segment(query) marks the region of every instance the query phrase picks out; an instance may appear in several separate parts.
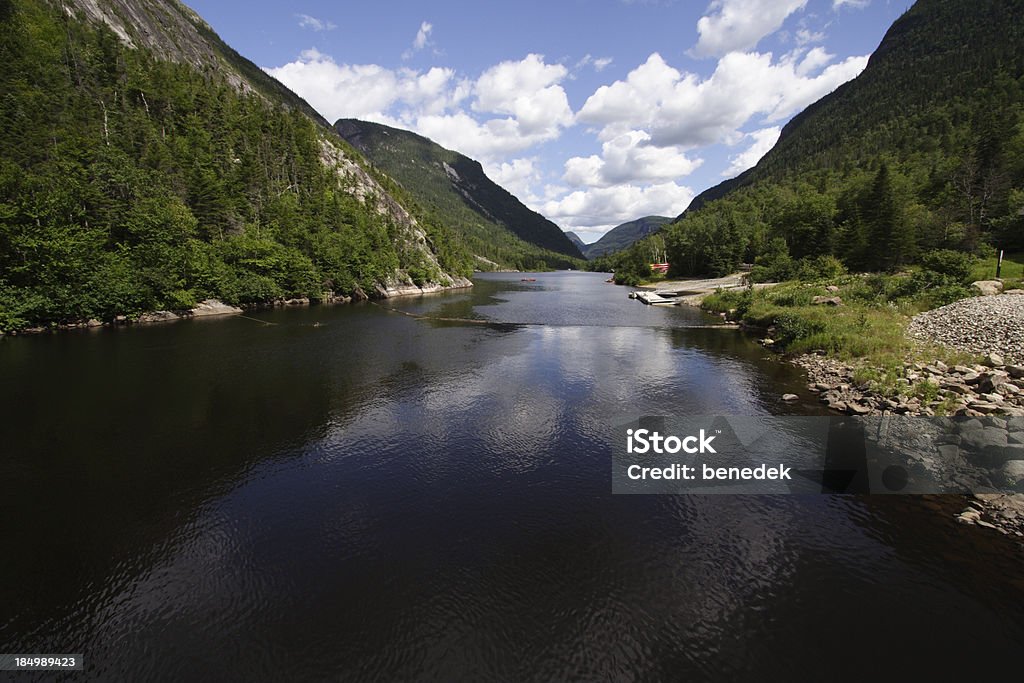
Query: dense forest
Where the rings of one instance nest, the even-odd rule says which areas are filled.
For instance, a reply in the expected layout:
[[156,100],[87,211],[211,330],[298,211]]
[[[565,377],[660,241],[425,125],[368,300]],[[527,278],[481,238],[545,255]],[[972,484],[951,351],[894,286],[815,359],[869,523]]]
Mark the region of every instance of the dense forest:
[[136,314],[148,310],[185,309],[210,296],[235,304],[255,304],[287,297],[323,298],[335,293],[370,292],[381,283],[405,281],[442,283],[472,270],[469,253],[440,222],[427,217],[395,182],[366,165],[358,153],[308,114],[308,107],[287,103],[262,83],[232,84],[229,71],[166,60],[148,50],[129,47],[105,26],[65,12],[60,4],[22,0],[0,0],[0,171],[0,330]]
[[791,120],[777,144],[755,168],[700,195],[676,222],[634,247],[595,264],[596,268],[613,269],[626,281],[645,276],[650,257],[662,245],[671,264],[670,275],[720,275],[735,270],[741,262],[756,263],[755,277],[778,279],[833,266],[836,257],[850,270],[891,271],[919,262],[923,255],[946,249],[976,253],[1024,249],[1024,1],[919,0],[890,29],[863,73]]
[[[582,267],[582,254],[555,224],[524,205],[515,197],[487,177],[480,163],[412,132],[356,119],[341,119],[334,125],[339,134],[363,153],[368,159],[402,184],[415,199],[435,216],[443,216],[446,224],[456,231],[465,246],[473,253],[506,268],[521,270]],[[478,260],[477,265],[481,270],[489,270],[487,261]]]

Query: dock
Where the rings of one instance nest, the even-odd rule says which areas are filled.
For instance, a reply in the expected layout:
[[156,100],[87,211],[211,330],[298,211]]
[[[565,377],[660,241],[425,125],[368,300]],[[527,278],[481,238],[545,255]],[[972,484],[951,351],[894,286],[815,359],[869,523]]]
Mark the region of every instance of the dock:
[[676,305],[680,302],[676,299],[672,299],[663,297],[659,293],[651,291],[637,291],[635,294],[635,298],[649,305]]

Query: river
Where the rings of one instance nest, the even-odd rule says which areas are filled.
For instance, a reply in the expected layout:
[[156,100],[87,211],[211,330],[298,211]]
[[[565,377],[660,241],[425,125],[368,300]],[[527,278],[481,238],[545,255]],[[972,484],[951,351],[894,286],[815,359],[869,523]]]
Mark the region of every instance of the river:
[[[640,415],[821,414],[799,371],[775,359],[739,332],[705,327],[715,320],[693,309],[643,306],[595,273],[479,275],[472,290],[371,304],[271,310],[238,317],[0,339],[0,653],[83,653],[86,667],[72,680],[755,680],[978,677],[1021,655],[1024,642],[1024,563],[1020,550],[1004,538],[954,524],[957,499],[902,496],[612,496],[610,468],[614,425]],[[477,319],[496,324],[442,322],[396,314],[389,307],[420,316]],[[779,401],[786,391],[806,397],[791,405]]]

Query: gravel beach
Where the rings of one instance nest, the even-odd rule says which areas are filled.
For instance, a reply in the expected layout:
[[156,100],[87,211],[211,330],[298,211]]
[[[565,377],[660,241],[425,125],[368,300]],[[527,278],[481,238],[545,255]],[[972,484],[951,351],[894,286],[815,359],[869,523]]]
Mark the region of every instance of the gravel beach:
[[937,343],[967,352],[981,354],[995,353],[1003,357],[1009,362],[1024,362],[1024,290],[1013,290],[1002,295],[974,297],[958,301],[946,306],[922,313],[913,318],[908,328],[908,335],[918,340]]

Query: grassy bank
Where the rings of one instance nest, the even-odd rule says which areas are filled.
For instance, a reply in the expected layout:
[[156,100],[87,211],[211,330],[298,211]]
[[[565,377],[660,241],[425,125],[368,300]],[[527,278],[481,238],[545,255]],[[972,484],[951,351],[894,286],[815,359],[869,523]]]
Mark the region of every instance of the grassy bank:
[[[934,252],[935,256],[925,261],[931,266],[899,274],[843,274],[830,278],[792,280],[767,289],[721,290],[705,298],[701,307],[711,312],[725,312],[732,319],[771,331],[776,346],[788,353],[822,352],[845,360],[856,358],[882,363],[893,357],[905,358],[914,349],[904,333],[911,316],[977,294],[967,283],[979,279],[992,279],[995,271],[995,258],[976,260],[949,252]],[[1024,270],[1024,252],[1004,257],[1002,272],[1005,289],[1020,288]]]
[[[937,387],[909,384],[906,380],[907,362],[929,363],[940,360],[950,365],[972,363],[977,360],[968,354],[937,346],[929,346],[910,340],[905,333],[910,319],[917,313],[944,305],[973,294],[969,287],[932,272],[920,271],[896,275],[848,275],[814,282],[792,281],[764,289],[721,290],[706,297],[701,305],[706,311],[726,313],[729,318],[764,330],[774,349],[790,354],[819,353],[848,362],[857,367],[853,380],[878,394],[891,397],[911,395],[924,391],[937,391]],[[919,396],[926,401],[933,396]]]

